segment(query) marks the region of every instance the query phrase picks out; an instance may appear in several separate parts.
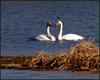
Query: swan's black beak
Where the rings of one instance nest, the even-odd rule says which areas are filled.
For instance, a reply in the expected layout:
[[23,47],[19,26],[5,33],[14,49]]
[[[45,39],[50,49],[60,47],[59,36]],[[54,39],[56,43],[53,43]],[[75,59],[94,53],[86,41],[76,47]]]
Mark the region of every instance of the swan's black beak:
[[52,26],[52,24],[49,20],[49,22],[47,22],[47,26]]

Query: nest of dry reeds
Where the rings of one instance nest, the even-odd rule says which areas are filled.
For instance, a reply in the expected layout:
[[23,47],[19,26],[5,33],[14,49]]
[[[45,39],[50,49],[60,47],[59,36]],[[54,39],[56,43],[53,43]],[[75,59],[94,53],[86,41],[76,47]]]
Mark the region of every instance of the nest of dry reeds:
[[95,45],[93,42],[87,41],[83,41],[81,42],[80,42],[73,47],[69,50],[64,50],[66,51],[59,52],[54,55],[55,54],[48,54],[45,52],[38,52],[33,60],[29,63],[30,67],[34,68],[33,69],[37,68],[35,69],[39,69],[54,70],[76,70],[74,71],[78,70],[93,71],[97,71],[99,68],[99,50]]
[[71,66],[70,64],[70,69],[77,70],[77,69],[80,70],[90,70],[88,71],[98,70],[99,68],[99,50],[95,45],[93,42],[87,41],[83,41],[83,42],[78,43],[80,44],[76,44],[76,46],[71,49],[71,53],[70,62]]
[[[23,69],[41,70],[66,70],[81,71],[98,71],[99,69],[99,63],[100,65],[99,56],[99,49],[100,48],[96,47],[95,43],[94,43],[91,41],[82,41],[78,43],[75,46],[70,48],[70,49],[55,53],[56,54],[49,54],[45,52],[41,51],[36,53],[36,55],[34,56],[26,57],[28,56],[22,57],[14,57],[9,58],[11,60],[7,60],[8,58],[6,59],[7,58],[2,59],[2,60],[4,64],[8,62],[7,61],[12,64],[13,63],[13,67],[15,66],[16,67],[16,65],[14,65],[15,64],[19,65],[21,65],[17,67]],[[12,69],[11,65],[10,66]]]

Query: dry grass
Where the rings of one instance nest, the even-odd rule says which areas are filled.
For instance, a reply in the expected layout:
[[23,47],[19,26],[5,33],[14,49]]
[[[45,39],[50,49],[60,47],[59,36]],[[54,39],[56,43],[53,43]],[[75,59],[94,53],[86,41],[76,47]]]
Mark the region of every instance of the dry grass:
[[[81,71],[98,71],[99,69],[99,63],[100,65],[99,56],[99,49],[100,48],[96,47],[95,43],[94,43],[91,41],[82,41],[78,43],[73,47],[68,50],[63,50],[65,51],[58,52],[55,54],[49,54],[45,52],[41,51],[36,53],[36,55],[32,56],[17,57],[19,56],[13,57],[14,56],[6,58],[5,57],[1,57],[1,64],[9,64],[13,63],[16,64],[20,64],[21,68],[21,69],[25,69],[40,70],[66,70]],[[2,66],[1,66],[2,68],[4,67]]]

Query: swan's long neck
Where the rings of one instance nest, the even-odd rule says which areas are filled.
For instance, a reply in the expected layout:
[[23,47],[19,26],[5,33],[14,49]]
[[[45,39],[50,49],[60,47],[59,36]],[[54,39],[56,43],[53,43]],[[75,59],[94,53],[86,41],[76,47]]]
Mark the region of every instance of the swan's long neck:
[[52,41],[56,41],[55,37],[50,33],[50,27],[48,25],[47,30],[47,34],[48,38]]
[[48,37],[52,38],[50,37],[53,35],[51,35],[50,31],[50,27],[48,25],[47,29],[47,33]]
[[63,29],[63,25],[64,24],[60,23],[61,24],[60,29],[58,36],[58,39],[61,40]]

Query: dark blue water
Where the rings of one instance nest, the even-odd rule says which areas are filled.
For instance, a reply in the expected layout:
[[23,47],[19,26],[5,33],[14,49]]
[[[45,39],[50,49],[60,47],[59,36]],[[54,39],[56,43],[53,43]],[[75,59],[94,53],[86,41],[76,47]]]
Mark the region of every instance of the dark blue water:
[[[68,48],[70,48],[76,42],[70,41],[66,41],[62,44],[56,41],[57,42],[42,42],[31,40],[29,39],[35,37],[40,34],[46,34],[46,25],[47,21],[51,21],[54,25],[56,21],[58,16],[60,17],[64,25],[63,30],[64,28],[63,34],[74,33],[72,34],[77,34],[83,36],[87,38],[91,38],[95,40],[98,44],[99,28],[99,11],[98,9],[99,5],[97,1],[18,1],[4,1],[6,2],[2,2],[1,9],[1,54],[4,55],[31,55],[35,52],[43,50],[46,51],[50,52],[54,52],[62,50]],[[59,29],[54,26],[51,29],[51,33],[55,36],[57,36]]]
[[92,73],[92,74],[89,72],[77,72],[63,71],[33,71],[29,70],[31,71],[27,70],[21,70],[23,71],[19,70],[2,70],[1,77],[3,79],[93,79],[94,80],[99,79],[99,74],[97,73]]
[[[80,35],[85,37],[94,39],[97,44],[99,43],[99,3],[96,1],[3,1],[1,7],[1,55],[33,55],[35,52],[43,50],[46,51],[50,52],[54,52],[63,50],[67,48],[67,49],[74,45],[77,42],[69,41],[65,41],[61,44],[59,41],[53,42],[43,42],[32,40],[34,38],[38,35],[41,34],[46,34],[46,25],[47,21],[51,21],[53,25],[56,21],[58,16],[60,17],[64,25],[63,34],[66,34],[71,33]],[[87,79],[98,79],[98,74],[90,73],[85,72],[87,73],[81,72],[83,73],[65,72],[52,72],[30,71],[25,70],[27,71],[21,70],[23,71],[9,70],[1,70],[1,77],[4,78],[10,79],[14,78],[25,79],[25,78],[30,79],[36,79],[38,78],[49,79],[53,78],[58,79],[67,79],[65,78],[74,79],[82,79],[80,78]],[[51,29],[51,33],[55,36],[57,36],[59,29],[54,26]]]

